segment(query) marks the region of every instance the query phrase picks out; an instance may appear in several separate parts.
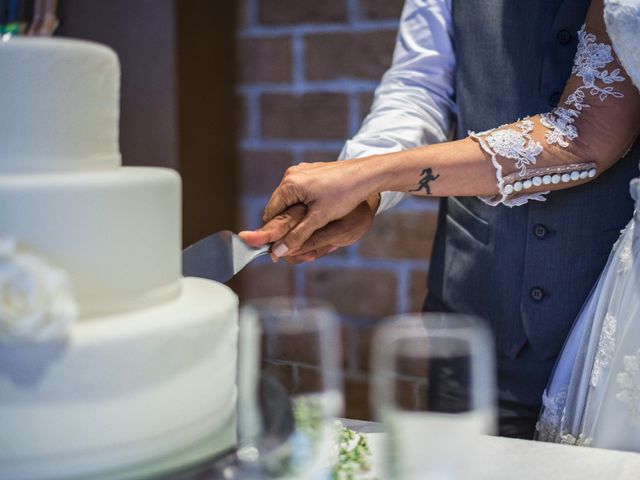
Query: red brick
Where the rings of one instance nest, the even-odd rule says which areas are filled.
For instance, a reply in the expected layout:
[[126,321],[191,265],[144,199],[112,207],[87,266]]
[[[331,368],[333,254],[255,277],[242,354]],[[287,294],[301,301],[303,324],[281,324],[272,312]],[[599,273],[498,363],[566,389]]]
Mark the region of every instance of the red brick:
[[298,367],[298,376],[299,382],[297,387],[295,393],[303,393],[316,392],[322,389],[323,383],[321,374],[319,369],[306,367]]
[[355,351],[354,358],[355,364],[350,365],[350,368],[361,373],[369,373],[369,369],[371,361],[371,343],[375,329],[377,323],[368,323],[364,325],[351,325],[349,335],[351,348]]
[[[344,381],[345,394],[346,412],[347,418],[374,420],[375,413],[371,407],[371,398],[373,394],[371,381],[363,380],[365,378],[373,379],[373,376],[364,376],[360,374],[353,376],[347,374]],[[417,379],[413,380],[404,378],[398,378],[394,381],[395,395],[395,400],[401,408],[409,410],[414,410],[426,403],[426,382],[422,379]]]
[[286,151],[258,151],[252,150],[241,152],[242,191],[244,195],[271,195],[280,182],[287,168],[291,165],[293,160],[290,152]]
[[302,161],[307,163],[322,162],[331,162],[336,161],[340,152],[313,151],[308,151],[304,153]]
[[396,19],[400,19],[405,0],[359,0],[359,14],[360,18],[370,20]]
[[395,400],[396,404],[400,409],[414,411],[416,403],[415,386],[415,382],[402,379],[395,379]]
[[[351,325],[349,333],[349,344],[356,353],[355,357],[356,365],[350,365],[351,369],[361,373],[367,374],[371,373],[372,355],[374,353],[373,342],[374,336],[379,322],[370,322],[363,325]],[[416,380],[422,380],[426,377],[428,364],[424,357],[419,355],[423,351],[419,350],[415,356],[401,355],[397,355],[396,368],[398,374],[406,378],[410,377]]]
[[261,298],[276,296],[291,296],[294,292],[294,274],[293,267],[283,262],[277,264],[273,264],[269,263],[249,265],[238,274],[240,285],[239,294],[241,301],[246,302],[247,300]]
[[370,402],[370,393],[371,387],[368,381],[357,378],[353,378],[347,376],[344,383],[345,403],[345,415],[347,418],[363,420],[374,420],[374,413],[372,410]]
[[292,78],[292,64],[291,41],[290,37],[263,38],[248,38],[240,39],[238,43],[238,55],[239,78],[242,83],[277,82],[289,82]]
[[418,259],[428,259],[431,253],[437,220],[437,214],[429,212],[388,212],[378,216],[367,234],[362,239],[359,248],[359,254],[364,257],[371,258]]
[[349,370],[356,361],[352,359],[354,351],[354,346],[352,343],[351,327],[344,321],[341,327],[342,353],[342,365],[345,370]]
[[426,381],[417,382],[416,403],[416,411],[424,411],[428,410],[428,385]]
[[[403,342],[399,342],[399,346],[398,353],[395,357],[395,364],[394,368],[398,375],[405,377],[411,377],[416,380],[422,380],[427,379],[429,367],[429,360],[427,356],[426,345],[415,352],[415,355],[405,355],[402,353],[403,347],[402,349]],[[423,341],[421,340],[409,339],[409,342],[414,341]]]
[[342,384],[342,379],[340,373],[327,374],[323,374],[322,369],[303,366],[297,366],[298,372],[298,384],[296,389],[296,393],[309,393],[320,392],[328,389],[337,382],[340,387]]
[[298,0],[259,0],[259,5],[258,14],[260,23],[267,25],[292,24],[299,23],[322,23],[345,22],[347,18],[346,0],[324,0],[320,1]]
[[314,81],[321,81],[348,78],[379,80],[386,69],[390,66],[396,33],[390,30],[372,32],[317,34],[306,36],[305,74],[307,79]]
[[375,318],[395,313],[397,279],[394,272],[385,270],[350,268],[328,268],[311,266],[305,270],[306,286],[306,295],[311,298],[321,298],[332,304],[339,313],[351,316]]
[[363,92],[359,94],[360,112],[360,117],[363,121],[370,112],[374,97],[374,92]]
[[410,272],[409,293],[408,291],[409,299],[409,312],[419,312],[422,310],[422,306],[426,297],[427,291],[426,278],[427,280],[427,271],[421,270],[414,270]]
[[318,343],[319,339],[318,334],[304,333],[297,334],[264,336],[264,348],[265,358],[269,360],[281,361],[297,363],[303,363],[308,365],[319,366],[322,359]]
[[315,139],[344,139],[348,134],[348,98],[346,94],[332,93],[312,93],[300,95],[280,94],[265,94],[261,97],[262,119],[262,133],[265,138]]

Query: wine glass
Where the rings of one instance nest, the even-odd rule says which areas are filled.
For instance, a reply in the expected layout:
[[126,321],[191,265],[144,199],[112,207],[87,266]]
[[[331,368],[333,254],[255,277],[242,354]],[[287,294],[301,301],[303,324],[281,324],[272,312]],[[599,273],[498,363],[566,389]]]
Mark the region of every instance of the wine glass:
[[493,433],[495,428],[495,380],[492,338],[488,330],[481,321],[473,317],[447,314],[412,314],[393,317],[382,324],[375,332],[373,342],[373,398],[375,412],[387,429],[386,466],[388,477],[400,480],[437,480],[474,479],[474,447],[480,435]]
[[342,395],[340,333],[336,315],[328,305],[316,301],[290,298],[272,298],[254,301],[242,307],[240,313],[238,431],[239,441],[237,455],[241,465],[242,478],[289,478],[302,479],[325,478],[330,468],[336,433],[334,420],[342,411],[343,399]]

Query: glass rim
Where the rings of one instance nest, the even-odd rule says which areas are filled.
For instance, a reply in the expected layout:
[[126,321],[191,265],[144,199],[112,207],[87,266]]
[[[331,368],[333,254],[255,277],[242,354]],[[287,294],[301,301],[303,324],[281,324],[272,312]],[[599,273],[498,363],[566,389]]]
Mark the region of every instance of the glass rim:
[[[470,352],[475,352],[478,347],[478,342],[489,345],[493,349],[494,340],[491,332],[486,322],[478,317],[463,314],[428,312],[424,313],[401,314],[385,318],[375,329],[372,340],[373,357],[380,357],[383,353],[397,350],[402,342],[424,342],[407,351],[408,345],[403,345],[406,356],[422,357],[429,352],[438,352],[442,349],[433,349],[433,341],[458,340],[466,343]],[[461,345],[456,348],[460,349]]]

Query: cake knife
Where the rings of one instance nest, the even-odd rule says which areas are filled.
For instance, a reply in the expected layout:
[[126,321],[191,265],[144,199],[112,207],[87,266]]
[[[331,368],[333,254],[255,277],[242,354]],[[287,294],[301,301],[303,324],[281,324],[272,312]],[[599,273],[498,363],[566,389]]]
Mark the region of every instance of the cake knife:
[[199,277],[226,283],[237,273],[255,258],[268,253],[271,248],[270,244],[257,248],[249,246],[236,234],[226,229],[208,236],[200,240],[183,250],[182,255],[182,268],[184,277]]

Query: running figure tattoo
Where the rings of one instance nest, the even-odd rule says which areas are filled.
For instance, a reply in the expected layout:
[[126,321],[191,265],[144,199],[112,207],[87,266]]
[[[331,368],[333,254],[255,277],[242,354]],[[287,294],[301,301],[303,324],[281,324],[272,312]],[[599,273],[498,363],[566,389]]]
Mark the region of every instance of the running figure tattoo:
[[422,178],[420,180],[418,188],[410,190],[408,192],[415,192],[419,191],[423,189],[427,191],[427,195],[432,195],[431,189],[429,183],[439,178],[440,174],[434,176],[431,168],[425,168],[421,173]]

